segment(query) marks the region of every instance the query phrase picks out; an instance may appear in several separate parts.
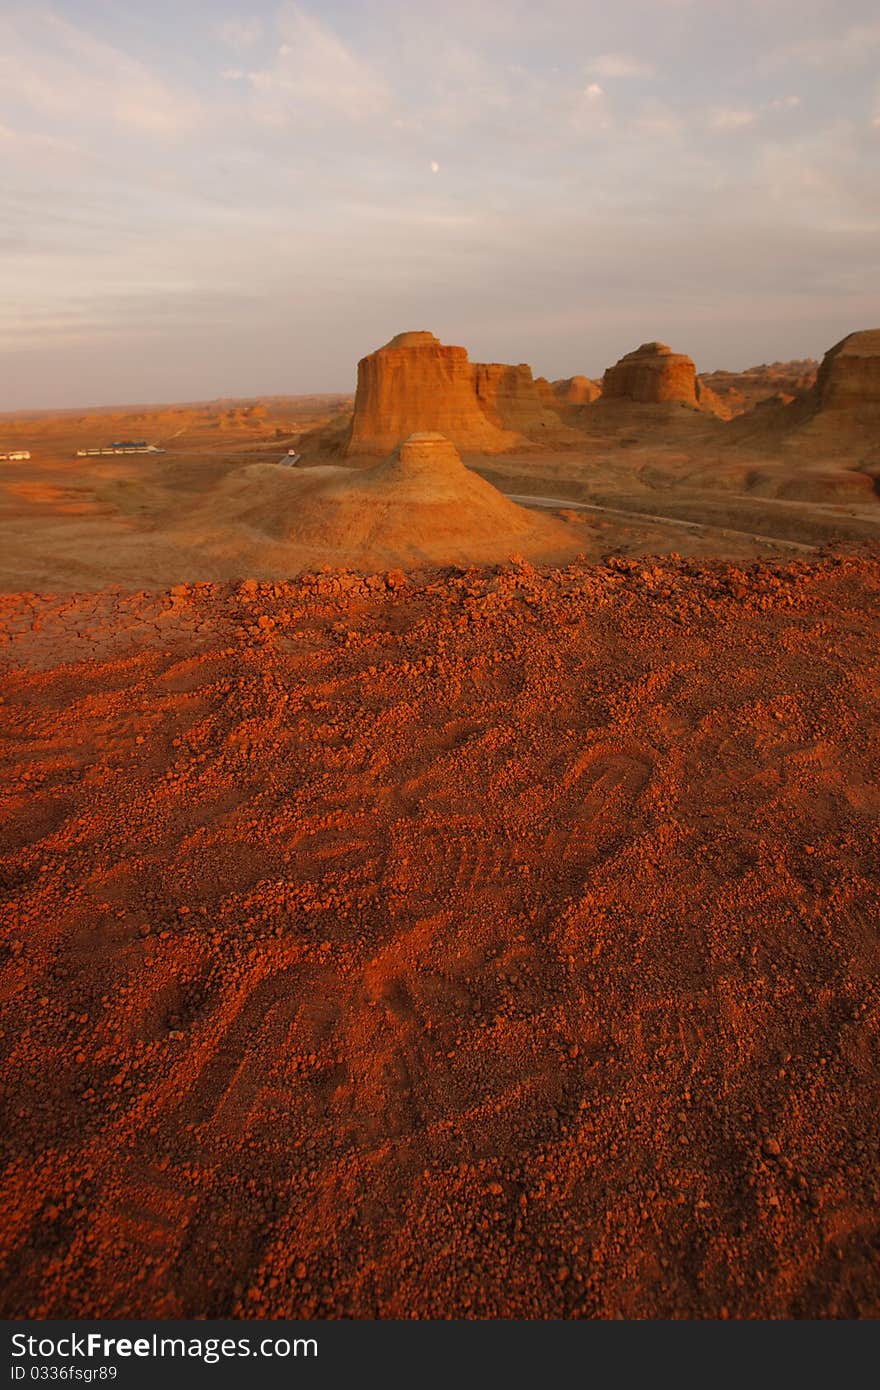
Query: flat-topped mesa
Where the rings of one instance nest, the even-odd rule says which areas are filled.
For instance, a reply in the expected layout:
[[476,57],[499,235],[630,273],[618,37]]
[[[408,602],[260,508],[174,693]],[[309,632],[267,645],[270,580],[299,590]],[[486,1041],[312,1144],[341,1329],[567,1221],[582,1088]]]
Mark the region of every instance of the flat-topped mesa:
[[670,347],[658,342],[648,342],[622,357],[616,364],[605,371],[602,384],[602,397],[606,400],[619,399],[644,404],[654,404],[670,402],[684,404],[697,408],[698,404],[695,364],[687,355],[674,353]]
[[491,421],[476,398],[473,366],[464,347],[444,345],[428,331],[398,333],[388,344],[360,359],[353,420],[345,453],[349,455],[387,455],[412,433],[439,431],[461,450],[486,453],[498,453],[516,444],[517,436]]
[[839,342],[826,353],[819,368],[816,384],[812,393],[814,408],[823,413],[827,411],[846,412],[855,421],[874,421],[880,414],[880,329],[856,331]]

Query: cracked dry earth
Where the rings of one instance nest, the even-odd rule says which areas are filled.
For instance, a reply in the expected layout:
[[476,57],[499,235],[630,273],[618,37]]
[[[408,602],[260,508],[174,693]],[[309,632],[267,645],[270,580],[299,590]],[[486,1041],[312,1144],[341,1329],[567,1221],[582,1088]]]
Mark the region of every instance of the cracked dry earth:
[[880,754],[880,562],[867,551],[741,568],[677,560],[383,576],[311,575],[291,583],[182,586],[173,592],[0,599],[2,683],[2,1183],[0,1305],[7,1316],[628,1317],[848,1317],[880,1315],[880,1122],[877,1103]]

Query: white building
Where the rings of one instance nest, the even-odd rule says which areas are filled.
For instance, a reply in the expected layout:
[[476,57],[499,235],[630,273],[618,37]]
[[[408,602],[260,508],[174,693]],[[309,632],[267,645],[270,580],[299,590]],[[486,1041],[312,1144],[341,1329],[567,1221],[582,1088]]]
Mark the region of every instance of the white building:
[[111,455],[149,454],[164,453],[165,450],[155,445],[139,444],[126,445],[126,444],[80,449],[76,450],[76,457],[85,457]]

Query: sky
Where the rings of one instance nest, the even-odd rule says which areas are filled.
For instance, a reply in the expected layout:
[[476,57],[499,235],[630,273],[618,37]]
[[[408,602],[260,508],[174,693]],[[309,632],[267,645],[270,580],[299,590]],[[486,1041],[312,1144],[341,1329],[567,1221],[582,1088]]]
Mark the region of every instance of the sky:
[[643,341],[660,338],[707,370],[820,354],[848,332],[880,324],[880,11],[875,0],[624,0],[185,0],[69,0],[55,4],[0,2],[0,410],[353,390],[357,359],[405,329],[428,329],[481,361],[530,362],[537,375],[594,375]]

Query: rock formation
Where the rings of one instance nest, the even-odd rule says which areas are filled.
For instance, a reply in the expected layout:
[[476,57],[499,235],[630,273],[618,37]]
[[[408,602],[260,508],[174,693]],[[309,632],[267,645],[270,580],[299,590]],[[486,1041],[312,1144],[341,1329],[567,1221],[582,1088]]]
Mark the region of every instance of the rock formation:
[[793,399],[784,393],[762,403],[736,421],[746,431],[757,419],[783,433],[796,431],[801,440],[806,436],[825,447],[832,445],[837,449],[862,448],[865,443],[876,443],[880,419],[880,329],[856,331],[836,344],[824,355],[813,386]]
[[589,404],[598,399],[601,394],[602,389],[599,383],[585,376],[576,375],[569,378],[555,380],[552,384],[552,389],[557,402],[565,406]]
[[699,408],[704,411],[711,413],[725,419],[729,419],[732,413],[729,405],[698,375],[695,382],[695,391]]
[[552,384],[546,377],[541,376],[534,378],[534,386],[543,404],[550,409],[557,410],[559,404]]
[[480,405],[475,391],[474,368],[464,347],[442,345],[431,332],[404,332],[358,362],[358,378],[353,419],[346,454],[386,455],[414,432],[440,431],[459,449],[487,453],[501,452],[516,443],[516,435],[490,419]]
[[346,455],[385,455],[412,433],[435,431],[444,434],[458,449],[478,453],[497,453],[530,441],[576,442],[577,436],[562,422],[560,404],[552,387],[543,377],[536,382],[528,364],[470,363],[465,348],[442,345],[431,332],[404,332],[359,362],[354,414],[345,449]]
[[582,540],[559,521],[516,505],[489,483],[464,466],[452,441],[437,432],[416,432],[406,439],[386,460],[369,468],[328,470],[311,487],[304,472],[304,491],[290,508],[284,527],[289,540],[331,558],[341,556],[350,564],[491,563],[518,554],[532,558],[553,557],[575,553]]
[[853,332],[825,353],[814,386],[794,399],[784,394],[761,402],[731,422],[731,441],[735,447],[786,454],[797,461],[799,477],[795,480],[799,491],[787,490],[787,496],[803,495],[806,500],[839,500],[849,495],[867,498],[880,491],[880,329]]
[[846,412],[854,421],[875,422],[880,416],[880,329],[854,332],[839,342],[826,353],[819,369],[813,395],[814,407],[821,412]]
[[621,358],[615,365],[605,371],[602,386],[603,400],[625,400],[645,404],[675,402],[697,407],[696,374],[693,361],[684,354],[676,354],[666,345],[656,342],[648,342]]
[[231,554],[255,554],[263,569],[286,564],[288,573],[325,564],[371,572],[396,566],[498,564],[518,554],[531,560],[564,561],[584,550],[584,531],[541,511],[519,506],[464,464],[451,441],[437,432],[413,433],[383,461],[344,466],[339,463],[294,467],[259,461],[229,472],[169,528],[177,543],[205,550],[214,546],[225,560]]
[[773,398],[778,402],[782,396],[790,401],[800,398],[815,385],[818,365],[814,359],[801,359],[784,362],[777,362],[750,367],[741,372],[722,370],[699,374],[698,382],[701,401],[706,390],[710,390],[720,406],[719,413],[732,418],[749,411],[760,402]]
[[475,390],[478,402],[490,421],[500,428],[526,435],[533,435],[546,430],[559,431],[562,422],[556,409],[549,409],[538,388],[528,364],[510,365],[493,363],[489,364],[473,364]]

